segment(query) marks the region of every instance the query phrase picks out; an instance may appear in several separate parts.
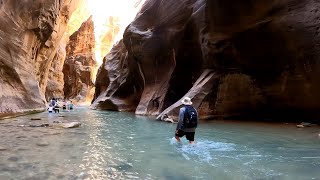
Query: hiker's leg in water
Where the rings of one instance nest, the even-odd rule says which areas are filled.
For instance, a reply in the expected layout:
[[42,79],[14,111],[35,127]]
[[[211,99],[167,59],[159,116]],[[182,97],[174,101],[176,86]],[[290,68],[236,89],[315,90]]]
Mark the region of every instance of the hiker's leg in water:
[[176,130],[175,135],[176,140],[179,142],[181,142],[180,137],[182,137],[183,136],[182,131],[178,130]]
[[194,140],[195,132],[188,132],[186,135],[187,141],[188,139],[190,144],[194,144]]
[[176,140],[179,142],[181,142],[180,138],[177,136],[175,136]]

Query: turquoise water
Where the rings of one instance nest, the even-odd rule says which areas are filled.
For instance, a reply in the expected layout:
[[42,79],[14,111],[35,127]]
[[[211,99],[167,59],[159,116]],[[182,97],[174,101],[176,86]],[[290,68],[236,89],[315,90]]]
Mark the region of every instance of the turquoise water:
[[[189,145],[184,137],[182,143],[178,143],[172,138],[176,125],[157,121],[152,118],[137,116],[127,113],[92,111],[84,107],[78,107],[75,111],[52,114],[43,113],[0,121],[0,179],[76,179],[209,179],[243,180],[258,179],[281,179],[286,180],[299,179],[320,179],[320,127],[297,129],[294,124],[274,124],[227,121],[215,121],[208,123],[202,122],[196,133],[196,145]],[[48,127],[21,127],[21,125],[39,124],[53,121],[58,120],[66,122],[81,121],[82,127],[73,129],[63,129]],[[30,118],[41,118],[41,121],[31,121]],[[65,117],[57,117],[61,114]]]

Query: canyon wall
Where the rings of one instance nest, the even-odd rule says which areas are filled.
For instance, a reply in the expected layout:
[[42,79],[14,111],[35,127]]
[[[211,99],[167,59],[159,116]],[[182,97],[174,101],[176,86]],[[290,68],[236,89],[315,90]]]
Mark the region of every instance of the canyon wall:
[[[67,29],[68,22],[72,13],[79,5],[82,0],[73,1],[69,0],[26,0],[22,1],[8,0],[0,0],[0,22],[1,26],[0,31],[0,96],[0,117],[15,115],[45,110],[46,100],[45,96],[53,96],[62,95],[62,74],[61,72],[63,63],[57,64],[52,62],[57,61],[64,60],[64,53],[63,46],[61,42],[65,40],[64,36]],[[58,83],[50,82],[49,78],[55,78]],[[54,70],[56,67],[58,71]]]
[[[50,48],[44,50],[50,52],[51,50],[54,55],[51,65],[49,69],[48,76],[46,83],[45,98],[48,101],[53,98],[64,98],[64,78],[63,69],[65,61],[67,55],[66,48],[70,36],[79,29],[83,22],[89,19],[90,13],[86,6],[87,6],[87,0],[78,0],[76,1],[69,1],[71,2],[66,1],[66,3],[76,3],[72,6],[73,8],[69,11],[72,11],[72,15],[68,16],[67,24],[63,24],[63,28],[59,28],[60,36],[61,40],[56,42],[54,45],[57,48]],[[57,27],[62,26],[61,23]],[[58,18],[57,21],[61,21]]]
[[228,0],[169,0],[165,1],[155,0],[147,0],[140,12],[135,19],[127,28],[123,37],[123,41],[114,47],[101,66],[97,77],[95,98],[92,105],[93,108],[123,111],[133,111],[137,114],[146,115],[157,115],[159,120],[166,115],[176,119],[183,96],[190,96],[202,119],[221,118],[251,118],[280,119],[284,121],[293,121],[303,118],[320,118],[320,105],[319,86],[320,30],[320,3],[312,0],[301,1],[291,0],[259,0],[255,1],[243,0],[236,1]]
[[95,53],[95,46],[94,25],[91,16],[87,21],[82,24],[78,31],[77,31],[70,36],[69,41],[66,48],[66,59],[63,67],[64,81],[64,97],[67,99],[72,99],[78,102],[84,103],[85,102],[90,102],[92,99],[94,89],[93,76],[93,69],[96,68]]

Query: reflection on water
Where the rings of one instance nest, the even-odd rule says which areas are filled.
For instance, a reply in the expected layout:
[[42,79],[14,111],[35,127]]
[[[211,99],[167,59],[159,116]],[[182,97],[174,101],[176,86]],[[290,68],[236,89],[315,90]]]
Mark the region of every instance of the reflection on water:
[[[126,113],[93,111],[78,107],[75,111],[56,114],[41,113],[9,120],[0,121],[0,179],[149,179],[257,179],[320,179],[320,139],[318,135],[320,131],[319,127],[298,129],[292,124],[277,124],[226,122],[201,123],[196,134],[196,144],[190,145],[184,137],[181,143],[177,143],[173,137],[175,128],[174,124],[159,122],[146,117],[141,117]],[[82,121],[82,127],[75,129],[59,129],[47,127],[34,128],[20,125],[38,124],[56,121]],[[41,118],[41,121],[31,121],[30,118]]]

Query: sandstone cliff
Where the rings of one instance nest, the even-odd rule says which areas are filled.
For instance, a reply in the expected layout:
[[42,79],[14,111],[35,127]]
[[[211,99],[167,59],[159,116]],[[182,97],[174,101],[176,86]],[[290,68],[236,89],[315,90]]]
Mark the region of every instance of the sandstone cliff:
[[151,115],[158,115],[159,119],[165,114],[172,116],[177,115],[177,108],[181,105],[180,101],[183,96],[190,96],[200,113],[200,118],[227,117],[259,117],[276,118],[295,117],[314,118],[320,116],[319,76],[320,40],[320,3],[312,0],[301,1],[291,0],[278,1],[274,0],[267,1],[263,0],[253,1],[241,0],[237,1],[227,0],[169,0],[165,1],[155,0],[147,0],[144,6],[133,22],[127,27],[122,44],[116,45],[106,58],[97,78],[95,100],[92,106],[95,108],[117,110],[134,110],[136,114]]
[[[49,69],[47,81],[46,85],[45,96],[46,100],[48,101],[53,98],[64,98],[64,77],[63,70],[64,64],[66,57],[66,47],[70,36],[76,31],[80,28],[81,24],[89,18],[90,14],[89,10],[86,8],[87,4],[87,0],[77,0],[79,1],[65,2],[68,3],[74,3],[75,10],[70,15],[67,25],[59,23],[57,25],[61,40],[54,43],[52,47],[44,50],[54,53],[53,58],[51,65]],[[60,21],[60,16],[57,21]],[[63,25],[63,28],[59,27]]]
[[95,52],[94,54],[95,46],[94,25],[91,16],[87,21],[82,24],[78,31],[71,35],[68,43],[66,49],[67,53],[66,58],[63,69],[64,79],[64,97],[67,99],[74,99],[78,102],[82,102],[91,101],[92,99],[94,85],[92,79],[93,79],[92,74],[96,64],[95,59]]
[[[56,0],[51,1],[39,0],[26,0],[22,1],[8,0],[1,0],[0,3],[0,68],[0,87],[1,91],[0,102],[0,117],[21,114],[34,111],[45,110],[45,97],[48,81],[50,68],[56,66],[51,63],[56,59],[60,59],[63,54],[60,44],[65,34],[68,21],[72,13],[79,4],[80,0],[76,1],[64,0],[60,1]],[[60,88],[56,93],[62,93]]]
[[[128,111],[134,111],[138,105],[143,88],[142,80],[139,74],[139,69],[133,59],[129,56],[126,48],[122,41],[121,41],[115,45],[110,52],[104,59],[102,64],[97,74],[97,78],[95,84],[96,87],[94,101],[90,107],[105,110]],[[135,67],[129,70],[129,66]]]

